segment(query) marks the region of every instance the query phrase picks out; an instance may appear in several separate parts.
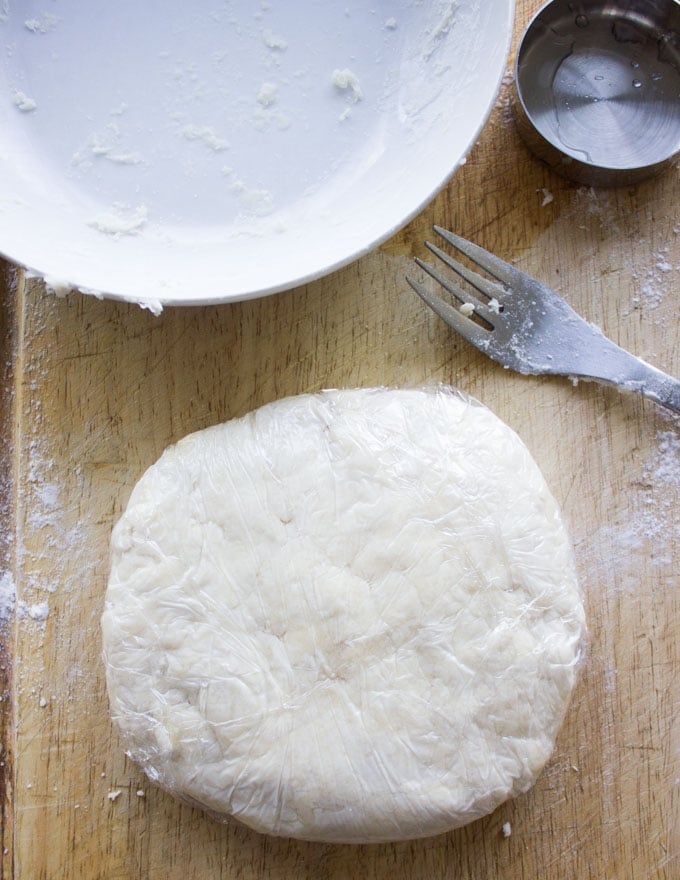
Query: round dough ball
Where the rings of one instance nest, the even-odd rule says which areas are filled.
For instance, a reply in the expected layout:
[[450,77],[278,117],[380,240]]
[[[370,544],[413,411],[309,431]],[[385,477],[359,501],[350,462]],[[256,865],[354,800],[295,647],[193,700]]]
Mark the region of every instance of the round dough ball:
[[559,512],[534,461],[516,435],[484,407],[446,388],[424,390],[347,390],[283,399],[241,418],[188,436],[163,454],[140,480],[112,536],[112,565],[103,620],[103,640],[111,708],[129,754],[155,782],[182,798],[265,833],[321,841],[376,842],[439,834],[490,812],[505,799],[529,788],[548,759],[573,687],[585,618],[569,542]]

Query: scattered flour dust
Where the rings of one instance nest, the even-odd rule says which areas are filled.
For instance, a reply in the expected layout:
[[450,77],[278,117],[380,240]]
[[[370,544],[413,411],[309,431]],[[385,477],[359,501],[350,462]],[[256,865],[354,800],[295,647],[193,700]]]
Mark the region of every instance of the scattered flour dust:
[[636,276],[639,286],[639,292],[631,300],[633,308],[640,309],[655,310],[662,305],[667,291],[675,288],[671,274],[680,270],[680,266],[675,266],[669,262],[669,249],[664,246],[659,249],[655,256],[654,266],[645,270],[642,274],[636,270]]
[[[680,418],[671,417],[670,428],[657,433],[651,455],[643,465],[639,476],[632,484],[632,501],[623,521],[602,530],[597,539],[609,545],[614,553],[623,557],[639,554],[649,556],[651,565],[656,568],[672,567],[677,564],[677,549],[680,543]],[[637,578],[631,578],[620,586],[625,589],[635,590],[638,583]],[[673,575],[672,581],[675,586],[676,580]]]
[[642,516],[636,527],[646,538],[670,549],[680,541],[680,434],[677,429],[680,425],[675,428],[658,433],[656,454],[652,461],[648,463],[643,472]]
[[[3,515],[0,519],[0,635],[0,663],[2,659],[4,635],[11,625],[19,635],[23,653],[15,668],[14,688],[17,694],[33,694],[37,680],[43,682],[33,702],[46,709],[44,687],[55,688],[54,675],[62,676],[59,685],[66,701],[90,700],[81,669],[75,665],[55,671],[53,653],[46,655],[45,633],[58,607],[61,624],[68,628],[67,618],[71,608],[81,610],[84,591],[92,580],[91,571],[98,562],[93,562],[91,533],[87,524],[74,516],[74,498],[82,498],[85,477],[79,463],[67,471],[61,468],[53,452],[42,404],[50,385],[50,356],[42,346],[40,351],[27,350],[24,368],[27,404],[16,412],[21,448],[16,476],[4,478],[1,496]],[[39,333],[55,325],[60,301],[52,297],[41,297],[40,306],[30,310],[33,331]],[[75,657],[84,656],[85,633],[74,630],[66,637]],[[4,504],[8,493],[16,497],[16,512]],[[65,637],[55,621],[54,634],[56,639]]]
[[49,616],[50,610],[49,601],[46,600],[29,604],[22,600],[17,601],[15,596],[15,603],[16,617],[20,620],[29,620],[39,624],[45,624]]
[[[676,294],[680,264],[672,262],[667,241],[667,232],[660,232],[657,242],[651,239],[641,242],[649,251],[643,263],[634,261],[628,246],[614,245],[612,249],[612,260],[629,272],[634,284],[634,292],[627,307],[623,302],[622,317],[629,317],[633,311],[640,312],[656,324],[662,321],[655,313],[659,308],[668,304],[668,300]],[[574,192],[574,204],[573,220],[584,231],[592,221],[606,229],[608,239],[612,241],[622,231],[620,221],[622,215],[614,193],[607,190],[597,190],[591,187],[578,187]],[[680,235],[680,224],[671,229],[674,236]]]
[[7,571],[0,572],[0,632],[5,624],[11,620],[13,615],[16,603],[16,590],[13,578],[11,572]]

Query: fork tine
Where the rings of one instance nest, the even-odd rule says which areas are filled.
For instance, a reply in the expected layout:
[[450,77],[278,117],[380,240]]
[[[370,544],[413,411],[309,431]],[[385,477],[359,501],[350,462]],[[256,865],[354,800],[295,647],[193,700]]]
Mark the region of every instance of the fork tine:
[[477,346],[484,346],[488,344],[489,332],[463,314],[456,308],[430,291],[422,284],[407,275],[406,280],[413,289],[430,308],[451,327],[469,341]]
[[[425,244],[428,249],[452,270],[477,290],[487,296],[490,300],[495,299],[500,301],[506,291],[502,286],[488,279],[469,269],[432,243],[426,241]],[[473,301],[475,305],[480,304],[487,313],[492,313],[487,304],[479,300],[468,298],[469,301]]]
[[[447,278],[445,278],[437,273],[433,266],[416,257],[414,262],[459,302],[463,305],[471,304],[478,315],[490,325],[493,325],[493,317],[498,314],[484,302],[473,294],[458,287]],[[435,249],[433,252],[438,256]]]
[[511,286],[522,274],[515,268],[488,251],[441,227],[434,225],[434,231],[454,247],[486,271],[504,284]]

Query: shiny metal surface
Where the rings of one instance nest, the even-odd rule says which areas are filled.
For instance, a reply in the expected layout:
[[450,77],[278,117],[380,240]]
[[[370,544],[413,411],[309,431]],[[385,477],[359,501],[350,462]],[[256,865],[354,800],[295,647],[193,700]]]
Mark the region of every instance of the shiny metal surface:
[[450,326],[481,351],[508,369],[524,374],[560,375],[587,379],[618,387],[622,390],[641,394],[676,413],[680,413],[680,381],[664,373],[615,344],[596,327],[582,318],[552,289],[491,253],[451,232],[436,226],[434,231],[477,267],[497,281],[470,269],[430,242],[425,245],[440,262],[437,269],[417,257],[415,263],[453,298],[454,305],[417,280],[407,276],[407,281],[424,302]]
[[552,0],[533,18],[518,50],[515,73],[516,97],[514,108],[519,131],[531,149],[558,172],[582,183],[607,186],[636,183],[665,169],[680,152],[680,2],[676,0],[620,0],[611,3],[600,0]]

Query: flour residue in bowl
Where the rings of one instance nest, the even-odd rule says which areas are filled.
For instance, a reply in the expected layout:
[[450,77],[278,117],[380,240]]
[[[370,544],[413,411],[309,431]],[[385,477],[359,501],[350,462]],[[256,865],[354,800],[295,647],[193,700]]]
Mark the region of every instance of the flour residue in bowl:
[[194,124],[187,124],[182,127],[180,131],[181,136],[187,141],[200,142],[211,150],[217,152],[228,149],[229,144],[226,139],[218,135],[212,127],[207,125],[201,126]]
[[24,23],[24,27],[31,32],[35,34],[45,34],[49,33],[55,29],[59,23],[59,19],[56,15],[46,12],[38,16],[28,19]]
[[[125,299],[224,301],[289,288],[347,263],[382,241],[433,197],[466,155],[494,98],[499,64],[505,64],[512,21],[511,0],[434,0],[425,4],[404,0],[381,9],[353,0],[340,6],[306,2],[293,9],[281,0],[256,4],[231,0],[198,11],[182,0],[167,0],[161,16],[140,17],[138,6],[126,0],[94,9],[72,0],[6,12],[2,38],[17,49],[0,57],[8,102],[19,88],[24,94],[2,138],[11,188],[4,196],[12,208],[0,214],[0,234],[12,259],[44,274],[68,278],[78,290],[96,290]],[[225,191],[222,169],[227,151],[229,168],[245,186]],[[17,197],[42,207],[28,219],[13,208]],[[124,263],[110,242],[137,237]],[[101,235],[79,248],[85,226]],[[87,46],[87,52],[73,52],[73,44]],[[260,219],[276,213],[272,224]],[[392,184],[407,169],[399,187]]]
[[354,102],[358,102],[363,98],[363,94],[358,77],[350,68],[334,69],[332,73],[331,80],[333,84],[338,91],[346,93]]
[[104,212],[91,219],[87,224],[92,228],[106,235],[116,238],[139,234],[148,221],[148,209],[144,204],[131,211],[121,206],[114,206],[110,211]]
[[37,107],[37,103],[35,99],[29,96],[24,92],[20,90],[16,90],[13,100],[16,108],[23,112],[29,112],[34,111]]
[[112,122],[106,125],[104,129],[91,135],[87,149],[75,152],[72,159],[72,165],[77,166],[87,162],[90,158],[99,159],[104,159],[115,164],[124,165],[138,165],[144,162],[143,156],[135,150],[126,147],[122,130],[118,123]]

